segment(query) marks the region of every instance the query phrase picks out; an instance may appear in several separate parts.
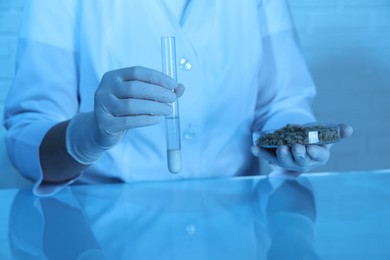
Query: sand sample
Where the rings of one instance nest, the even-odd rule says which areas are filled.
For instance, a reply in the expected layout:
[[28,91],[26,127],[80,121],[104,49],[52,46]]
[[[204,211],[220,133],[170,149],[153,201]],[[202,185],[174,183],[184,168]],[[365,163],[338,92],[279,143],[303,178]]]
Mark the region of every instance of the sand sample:
[[324,144],[338,142],[340,139],[340,133],[339,126],[334,125],[330,126],[315,125],[305,126],[288,124],[284,127],[277,130],[271,131],[265,131],[260,133],[260,137],[257,141],[257,145],[261,147],[276,147],[280,145],[286,145],[291,146],[295,144],[307,145],[312,144]]

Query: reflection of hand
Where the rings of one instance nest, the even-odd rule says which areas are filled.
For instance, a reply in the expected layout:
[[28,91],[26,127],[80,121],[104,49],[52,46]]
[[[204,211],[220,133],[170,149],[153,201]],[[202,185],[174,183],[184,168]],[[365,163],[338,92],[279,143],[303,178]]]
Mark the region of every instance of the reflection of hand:
[[102,152],[114,146],[128,129],[153,125],[159,122],[161,116],[172,114],[172,109],[169,103],[173,102],[183,93],[184,87],[168,76],[160,72],[150,69],[142,67],[130,67],[108,72],[103,77],[95,94],[95,103],[93,113],[81,114],[73,118],[70,123],[67,130],[67,150],[77,161],[87,164],[96,160]]
[[[330,149],[333,144],[317,145],[309,145],[305,146],[298,144],[294,144],[291,148],[285,145],[281,145],[274,149],[264,148],[260,148],[257,146],[252,146],[251,150],[254,155],[264,159],[275,165],[277,165],[287,170],[299,172],[306,172],[323,165],[327,162],[330,156]],[[346,138],[352,135],[353,129],[349,125],[340,124],[340,134],[341,138]]]
[[46,198],[40,200],[44,217],[43,240],[43,250],[48,259],[92,259],[92,255],[96,257],[94,259],[105,259],[104,255],[97,240],[92,232],[88,222],[84,217],[83,212],[77,208],[71,206],[54,198]]
[[297,181],[293,180],[287,179],[275,190],[269,198],[267,205],[267,213],[268,217],[279,213],[286,212],[300,214],[307,217],[313,221],[315,220],[316,213],[315,210],[315,200],[313,192],[309,188],[304,186]]
[[40,199],[33,196],[30,190],[21,189],[15,196],[10,213],[9,220],[9,238],[12,259],[54,259],[58,260],[65,259],[107,259],[91,229],[89,222],[85,217],[83,211],[77,207],[71,206],[72,200],[67,200],[61,201],[53,197]]
[[311,190],[307,187],[294,180],[286,180],[280,187],[275,190],[269,198],[266,210],[268,229],[271,240],[271,246],[267,254],[267,259],[311,259],[316,260],[320,259],[315,251],[314,242],[314,223],[316,216],[315,198]]

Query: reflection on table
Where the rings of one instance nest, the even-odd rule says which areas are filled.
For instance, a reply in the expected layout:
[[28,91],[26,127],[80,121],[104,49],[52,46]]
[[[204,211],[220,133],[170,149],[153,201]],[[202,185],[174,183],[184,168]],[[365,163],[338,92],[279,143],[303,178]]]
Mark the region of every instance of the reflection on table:
[[9,240],[11,247],[11,254],[17,259],[320,259],[316,251],[314,226],[317,217],[316,200],[309,181],[306,177],[294,178],[275,177],[273,178],[244,178],[106,185],[69,187],[55,197],[47,198],[36,198],[27,190],[20,190],[14,198],[9,217]]

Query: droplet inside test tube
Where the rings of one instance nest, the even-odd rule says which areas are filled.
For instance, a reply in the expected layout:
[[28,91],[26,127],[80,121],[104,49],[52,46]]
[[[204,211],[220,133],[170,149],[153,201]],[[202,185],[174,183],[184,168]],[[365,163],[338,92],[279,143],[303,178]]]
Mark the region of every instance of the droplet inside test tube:
[[[173,111],[171,115],[166,116],[166,132],[167,154],[167,158],[168,168],[171,173],[178,173],[181,169],[182,165],[181,154],[180,125],[179,114],[178,100],[177,100],[171,104]],[[176,81],[177,80],[176,67],[176,56],[175,37],[161,37],[162,63],[162,69],[165,74],[171,77]]]

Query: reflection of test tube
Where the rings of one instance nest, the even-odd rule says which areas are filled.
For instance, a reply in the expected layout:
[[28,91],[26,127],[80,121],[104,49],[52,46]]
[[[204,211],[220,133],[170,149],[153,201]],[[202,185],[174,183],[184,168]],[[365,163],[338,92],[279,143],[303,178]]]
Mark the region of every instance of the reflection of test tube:
[[[179,114],[178,103],[177,98],[175,102],[171,103],[173,111],[172,115],[166,116],[166,132],[167,152],[168,168],[171,173],[178,173],[181,169],[182,164],[181,161],[181,150],[180,131]],[[171,77],[175,80],[177,80],[176,69],[176,60],[175,37],[161,37],[162,64],[163,73]]]

